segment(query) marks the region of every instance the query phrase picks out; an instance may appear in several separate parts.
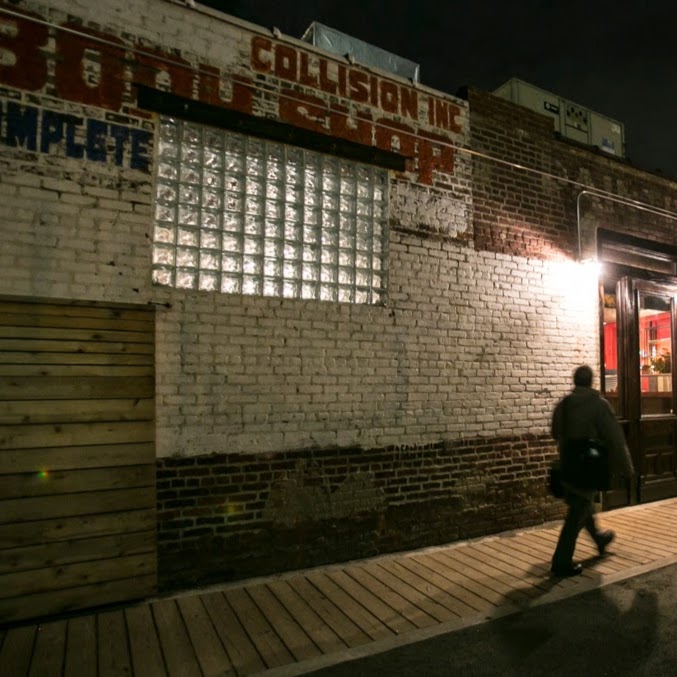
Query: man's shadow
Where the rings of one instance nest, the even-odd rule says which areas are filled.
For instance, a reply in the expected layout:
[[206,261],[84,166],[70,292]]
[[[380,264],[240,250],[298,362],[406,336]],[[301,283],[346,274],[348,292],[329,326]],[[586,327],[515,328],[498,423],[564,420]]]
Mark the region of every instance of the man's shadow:
[[[634,590],[620,582],[612,592],[607,588],[596,588],[576,592],[574,586],[570,586],[571,594],[567,594],[561,578],[553,576],[544,566],[532,566],[529,573],[540,580],[537,586],[525,586],[506,595],[506,601],[520,608],[519,612],[497,621],[495,626],[509,665],[531,675],[612,674],[629,674],[643,665],[651,654],[655,643],[658,625],[658,599],[656,593],[643,590]],[[592,557],[581,562],[584,568],[600,558]],[[583,583],[595,585],[589,578]],[[526,602],[524,593],[528,593],[530,599]]]

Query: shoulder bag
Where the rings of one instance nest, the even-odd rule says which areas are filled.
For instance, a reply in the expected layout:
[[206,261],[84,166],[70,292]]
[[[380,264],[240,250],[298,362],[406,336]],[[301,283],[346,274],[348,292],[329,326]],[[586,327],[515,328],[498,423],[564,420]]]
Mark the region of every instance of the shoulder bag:
[[[574,439],[565,436],[562,443],[561,462],[561,472],[562,480],[578,489],[594,491],[608,491],[610,478],[608,456],[608,451],[602,442],[594,438],[586,438]],[[563,423],[563,430],[566,436],[566,420],[567,400],[565,400],[563,407],[564,418]]]

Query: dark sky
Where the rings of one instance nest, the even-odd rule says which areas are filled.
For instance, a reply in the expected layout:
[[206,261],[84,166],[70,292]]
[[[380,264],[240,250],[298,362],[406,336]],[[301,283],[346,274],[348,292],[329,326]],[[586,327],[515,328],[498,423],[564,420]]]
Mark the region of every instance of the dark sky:
[[198,0],[205,4],[267,28],[278,27],[282,33],[299,39],[313,19],[420,64],[420,82],[453,95],[465,84],[491,92],[514,76],[625,124],[626,155],[636,166],[677,177],[677,1],[668,0],[386,0]]

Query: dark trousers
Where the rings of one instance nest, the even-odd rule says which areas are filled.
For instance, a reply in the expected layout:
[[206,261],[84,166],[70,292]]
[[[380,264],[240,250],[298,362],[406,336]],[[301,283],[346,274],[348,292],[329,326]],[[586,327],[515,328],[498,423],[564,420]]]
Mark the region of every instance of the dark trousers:
[[568,505],[568,510],[552,560],[552,568],[563,570],[571,567],[577,539],[581,529],[585,528],[595,543],[598,544],[599,533],[594,516],[594,492],[566,491],[565,500]]

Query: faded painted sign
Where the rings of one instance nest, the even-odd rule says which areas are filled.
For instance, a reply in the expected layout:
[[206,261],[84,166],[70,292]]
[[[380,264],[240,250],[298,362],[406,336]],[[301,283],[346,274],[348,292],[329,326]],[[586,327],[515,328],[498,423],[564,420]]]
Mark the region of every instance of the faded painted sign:
[[[195,100],[259,117],[270,117],[301,128],[403,155],[412,179],[431,185],[436,171],[448,175],[455,173],[454,143],[463,142],[465,133],[464,111],[459,105],[402,81],[381,77],[366,69],[327,58],[301,48],[229,25],[227,30],[237,32],[242,49],[234,51],[233,61],[220,68],[181,55],[175,49],[152,47],[74,23],[48,26],[37,13],[0,10],[0,50],[5,56],[0,61],[0,84],[30,92],[41,92],[69,101],[132,115],[149,117],[146,112],[137,110],[134,85],[141,84]],[[99,123],[41,115],[26,107],[21,111],[6,106],[5,113],[13,131],[5,132],[5,145],[35,142],[37,148],[48,153],[52,139],[64,138],[69,156],[100,160],[103,156],[102,137],[113,138],[112,160],[121,162],[123,145],[130,144],[130,163],[145,164],[143,149],[148,144],[141,133],[129,132],[110,124],[105,130]],[[84,142],[75,142],[75,130],[84,124]],[[248,62],[242,62],[242,54],[248,54]]]
[[110,164],[146,172],[150,171],[150,149],[153,137],[150,132],[98,119],[86,118],[11,101],[0,99],[0,143],[8,147],[49,154],[57,153],[61,148],[66,157]]

